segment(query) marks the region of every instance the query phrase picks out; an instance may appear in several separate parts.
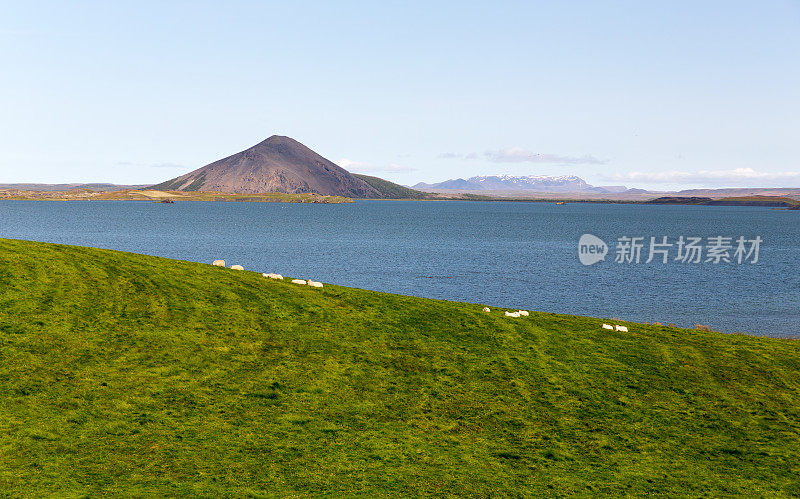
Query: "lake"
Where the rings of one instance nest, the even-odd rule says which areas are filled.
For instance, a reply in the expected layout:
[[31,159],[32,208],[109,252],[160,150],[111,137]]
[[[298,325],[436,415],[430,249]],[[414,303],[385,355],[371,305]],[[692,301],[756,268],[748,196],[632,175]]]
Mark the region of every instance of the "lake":
[[[694,327],[697,322],[725,332],[742,332],[777,337],[800,338],[800,213],[759,207],[675,206],[572,203],[560,206],[548,203],[432,201],[359,201],[353,204],[320,204],[179,202],[170,205],[136,201],[90,201],[84,202],[0,201],[0,237],[99,247],[207,263],[218,258],[254,270],[379,291],[516,308]],[[661,248],[668,252],[668,264],[659,255],[649,264],[650,236],[660,243],[665,235],[669,244],[675,244],[680,236],[710,238],[721,236],[732,238],[731,261],[693,263],[675,261],[677,246]],[[600,237],[609,247],[605,260],[587,267],[578,259],[578,240],[585,232]],[[640,263],[614,261],[619,237],[644,237]],[[742,236],[749,241],[761,237],[757,263],[735,262],[736,239]]]

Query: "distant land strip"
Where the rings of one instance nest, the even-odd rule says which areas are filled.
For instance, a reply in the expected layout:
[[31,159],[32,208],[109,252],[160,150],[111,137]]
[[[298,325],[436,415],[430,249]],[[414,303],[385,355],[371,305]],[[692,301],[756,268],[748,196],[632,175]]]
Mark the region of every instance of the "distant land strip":
[[49,200],[53,201],[88,200],[127,200],[148,201],[168,203],[178,201],[218,201],[263,202],[325,203],[353,203],[353,198],[339,196],[330,196],[311,193],[288,194],[284,193],[248,193],[244,194],[203,191],[177,191],[141,190],[123,189],[125,190],[100,192],[87,189],[75,189],[67,191],[40,191],[0,190],[0,200]]

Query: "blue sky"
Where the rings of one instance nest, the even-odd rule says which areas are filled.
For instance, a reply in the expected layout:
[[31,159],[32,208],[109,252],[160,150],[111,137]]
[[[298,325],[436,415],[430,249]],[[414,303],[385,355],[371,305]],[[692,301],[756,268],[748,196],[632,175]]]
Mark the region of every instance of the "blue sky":
[[741,186],[800,186],[800,0],[731,1],[397,2],[161,2],[34,1],[0,3],[0,182],[83,182],[148,183],[168,179],[250,146],[273,134],[289,135],[351,170],[372,174],[405,184],[484,174],[578,175],[595,185],[619,184],[658,189]]

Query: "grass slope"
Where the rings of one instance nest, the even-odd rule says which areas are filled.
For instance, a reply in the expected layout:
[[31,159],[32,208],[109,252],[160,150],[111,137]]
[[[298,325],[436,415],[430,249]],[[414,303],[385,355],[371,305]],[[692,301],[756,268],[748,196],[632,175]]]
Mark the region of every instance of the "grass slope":
[[383,199],[434,199],[434,195],[406,187],[377,177],[360,174],[352,174],[363,180],[381,193]]
[[590,494],[785,495],[800,494],[800,342],[630,324],[630,333],[604,331],[598,319],[538,313],[510,320],[499,309],[483,314],[480,306],[392,295],[330,285],[319,290],[207,265],[104,250],[0,239],[0,491],[11,496],[150,495],[249,496],[304,495],[497,495]]

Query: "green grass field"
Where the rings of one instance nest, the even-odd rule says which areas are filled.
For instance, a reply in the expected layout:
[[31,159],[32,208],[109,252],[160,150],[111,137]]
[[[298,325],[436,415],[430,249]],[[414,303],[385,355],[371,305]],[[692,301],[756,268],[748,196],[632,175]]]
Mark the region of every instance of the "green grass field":
[[505,318],[500,308],[484,314],[479,305],[407,297],[329,285],[319,290],[207,265],[104,250],[0,239],[0,495],[45,497],[116,496],[444,496],[641,495],[647,494],[781,496],[800,495],[800,342],[627,323],[629,334],[601,330],[601,319],[539,313],[517,319]]

